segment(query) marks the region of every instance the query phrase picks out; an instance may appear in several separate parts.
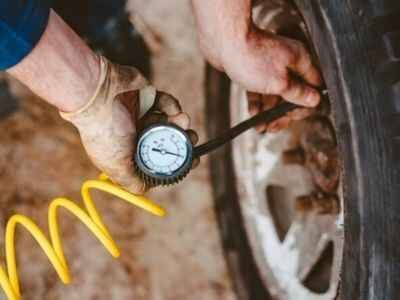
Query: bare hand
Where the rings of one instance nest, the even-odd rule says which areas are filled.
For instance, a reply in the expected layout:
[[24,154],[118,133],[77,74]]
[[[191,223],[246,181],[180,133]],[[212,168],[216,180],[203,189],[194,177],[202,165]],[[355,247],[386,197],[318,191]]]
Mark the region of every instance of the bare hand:
[[223,69],[230,77],[234,81],[238,83],[248,90],[249,111],[252,116],[276,105],[284,100],[309,108],[298,109],[270,124],[261,125],[257,128],[259,132],[267,131],[274,132],[286,128],[294,121],[303,119],[311,115],[314,111],[313,107],[317,106],[320,100],[320,95],[316,87],[321,86],[321,77],[319,71],[313,64],[309,53],[301,42],[283,37],[256,29],[249,37],[244,48],[228,49],[223,57]]
[[321,77],[318,70],[313,64],[309,53],[301,42],[283,37],[256,29],[254,29],[248,36],[244,45],[232,48],[228,46],[222,56],[224,71],[230,76],[232,80],[240,84],[249,91],[269,95],[275,95],[280,96],[285,100],[306,107],[314,107],[319,103],[320,97],[319,93],[314,87],[321,85]]
[[[321,75],[313,63],[310,55],[305,46],[299,41],[283,37],[268,31],[264,31],[256,27],[252,20],[252,1],[248,0],[192,0],[197,23],[200,47],[207,60],[216,68],[227,73],[232,80],[250,92],[249,101],[249,109],[251,114],[255,114],[263,110],[271,108],[279,102],[285,100],[309,108],[316,107],[320,100],[320,95],[315,88],[321,85]],[[260,130],[271,130],[275,131],[288,126],[291,121],[303,118],[311,114],[312,110],[299,109],[268,126],[260,126]]]

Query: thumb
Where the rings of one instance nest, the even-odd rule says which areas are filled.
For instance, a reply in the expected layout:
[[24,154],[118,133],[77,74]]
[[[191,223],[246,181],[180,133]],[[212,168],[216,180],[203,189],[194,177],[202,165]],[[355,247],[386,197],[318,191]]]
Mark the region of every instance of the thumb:
[[135,174],[135,169],[132,162],[128,162],[130,163],[120,164],[119,167],[111,170],[104,170],[111,180],[115,183],[121,186],[126,190],[133,194],[138,195],[143,195],[148,191],[149,187],[147,187],[145,182],[141,178]]
[[287,87],[281,94],[282,98],[283,98],[289,102],[303,106],[309,107],[313,107],[317,106],[320,101],[320,95],[318,91],[305,83],[303,83],[292,78],[289,77]]

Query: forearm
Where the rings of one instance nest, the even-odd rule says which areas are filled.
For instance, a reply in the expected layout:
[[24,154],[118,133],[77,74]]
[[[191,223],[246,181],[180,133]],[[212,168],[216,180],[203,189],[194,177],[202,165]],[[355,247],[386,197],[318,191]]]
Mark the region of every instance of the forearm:
[[46,101],[63,111],[74,111],[85,105],[94,93],[98,83],[99,71],[99,64],[98,57],[66,23],[53,11],[51,11],[48,24],[45,31],[40,40],[33,50],[20,62],[6,71],[22,82],[34,92]]
[[192,0],[193,9],[196,19],[199,37],[199,42],[201,47],[212,60],[222,62],[223,48],[229,44],[239,43],[243,44],[252,26],[251,13],[251,0]]

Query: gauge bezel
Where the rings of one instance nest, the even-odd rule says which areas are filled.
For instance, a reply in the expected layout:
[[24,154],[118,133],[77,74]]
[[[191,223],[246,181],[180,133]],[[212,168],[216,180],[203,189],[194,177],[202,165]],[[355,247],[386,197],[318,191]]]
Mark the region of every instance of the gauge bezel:
[[[190,169],[192,165],[193,157],[193,146],[191,142],[190,138],[187,133],[183,129],[172,123],[164,122],[151,125],[143,130],[139,135],[137,140],[137,144],[134,157],[135,162],[141,171],[146,175],[154,179],[163,181],[164,180],[173,180],[180,177],[185,175]],[[146,166],[141,157],[140,152],[141,145],[148,135],[157,130],[167,129],[165,128],[171,128],[176,131],[184,138],[187,150],[187,155],[184,162],[178,169],[174,171],[169,174],[162,174],[155,171]]]

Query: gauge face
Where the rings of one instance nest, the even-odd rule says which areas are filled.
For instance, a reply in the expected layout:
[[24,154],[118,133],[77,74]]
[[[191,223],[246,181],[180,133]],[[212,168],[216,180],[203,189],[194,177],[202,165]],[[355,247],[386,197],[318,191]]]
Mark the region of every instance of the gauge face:
[[178,173],[191,163],[192,147],[190,140],[184,131],[172,125],[157,125],[149,128],[140,136],[136,153],[136,159],[139,166],[142,170],[149,175],[168,176],[179,175]]

